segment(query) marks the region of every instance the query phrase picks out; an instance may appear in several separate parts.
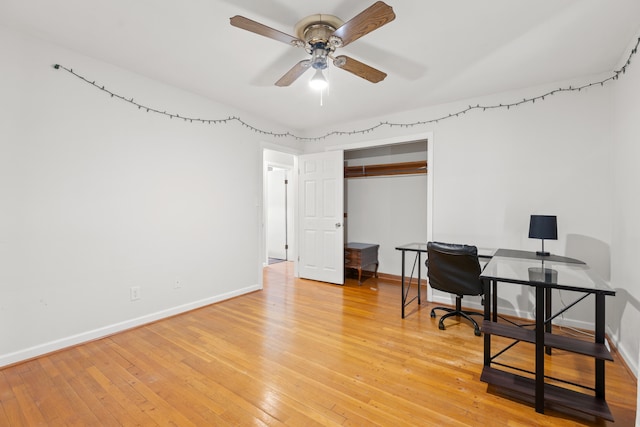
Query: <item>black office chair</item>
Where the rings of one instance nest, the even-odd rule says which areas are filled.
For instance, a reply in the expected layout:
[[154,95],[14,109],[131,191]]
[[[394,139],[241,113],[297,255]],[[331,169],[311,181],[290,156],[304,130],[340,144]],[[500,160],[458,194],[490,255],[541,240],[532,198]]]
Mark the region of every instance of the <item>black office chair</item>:
[[473,324],[475,336],[481,336],[479,324],[470,316],[475,315],[483,315],[483,313],[461,310],[461,301],[464,295],[484,295],[484,284],[480,278],[481,270],[478,258],[477,247],[474,246],[436,242],[428,242],[427,247],[428,258],[425,262],[428,268],[428,275],[429,285],[434,289],[454,294],[456,295],[456,305],[455,309],[447,307],[436,307],[431,310],[431,317],[436,317],[435,310],[442,310],[448,312],[439,319],[439,329],[445,330],[443,321],[447,318],[453,316],[461,316],[467,319]]

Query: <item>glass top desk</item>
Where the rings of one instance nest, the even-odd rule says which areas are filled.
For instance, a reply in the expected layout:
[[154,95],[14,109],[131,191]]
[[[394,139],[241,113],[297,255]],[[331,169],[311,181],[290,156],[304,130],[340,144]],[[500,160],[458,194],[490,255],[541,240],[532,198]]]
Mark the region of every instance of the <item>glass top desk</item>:
[[[614,420],[605,400],[605,369],[604,362],[613,360],[605,342],[605,297],[615,295],[615,291],[600,278],[583,262],[570,258],[555,256],[540,257],[531,252],[498,249],[479,276],[492,284],[485,289],[484,321],[482,327],[484,334],[484,364],[481,381],[508,388],[535,398],[535,411],[544,413],[545,402],[557,404],[609,420]],[[595,387],[589,387],[553,378],[557,381],[584,389],[588,393],[583,393],[547,383],[544,369],[545,353],[551,354],[551,347],[595,358]],[[532,287],[535,293],[535,330],[498,322],[497,297],[497,282]],[[551,321],[590,295],[595,295],[595,338],[593,342],[552,334]],[[528,342],[535,345],[535,372],[530,372],[515,368],[528,376],[512,373],[514,368],[495,360],[507,349],[498,352],[492,357],[491,335],[510,338],[517,342]],[[551,292],[554,288],[575,292],[579,297],[556,314],[552,314]],[[492,367],[491,364],[512,369],[511,373]]]
[[[413,242],[394,248],[402,252],[402,265],[401,276],[402,298],[401,316],[405,319],[405,310],[408,305],[417,299],[419,306],[421,303],[421,271],[423,263],[422,258],[422,254],[427,254],[427,243],[417,243]],[[411,273],[407,279],[405,269],[405,260],[407,251],[415,253]],[[485,248],[478,248],[478,256],[487,260],[491,258],[497,249]],[[417,293],[409,300],[409,294],[416,269],[417,265]]]

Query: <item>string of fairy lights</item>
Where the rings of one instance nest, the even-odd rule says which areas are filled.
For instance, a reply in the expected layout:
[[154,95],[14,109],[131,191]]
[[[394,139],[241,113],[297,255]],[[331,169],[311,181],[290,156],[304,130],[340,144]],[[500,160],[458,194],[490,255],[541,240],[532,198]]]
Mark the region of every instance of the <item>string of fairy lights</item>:
[[543,101],[548,97],[565,92],[579,92],[594,86],[602,86],[619,78],[621,74],[625,74],[627,69],[630,65],[633,57],[637,52],[640,45],[640,36],[631,51],[625,63],[617,70],[613,71],[611,75],[601,80],[577,86],[561,87],[536,96],[505,104],[471,105],[458,111],[435,118],[405,123],[401,123],[385,121],[366,128],[345,131],[333,130],[319,136],[309,137],[300,136],[289,132],[276,132],[256,127],[236,116],[214,119],[191,117],[158,109],[139,103],[132,98],[125,97],[108,89],[62,65],[56,63],[53,68],[64,70],[83,81],[115,98],[135,106],[140,110],[166,116],[172,119],[182,120],[186,122],[212,125],[225,124],[236,122],[248,129],[259,134],[276,138],[292,138],[299,141],[318,141],[334,136],[348,136],[371,133],[382,127],[390,127],[409,128],[431,124],[435,124],[448,119],[455,118],[475,110],[510,109],[521,105],[538,101]]

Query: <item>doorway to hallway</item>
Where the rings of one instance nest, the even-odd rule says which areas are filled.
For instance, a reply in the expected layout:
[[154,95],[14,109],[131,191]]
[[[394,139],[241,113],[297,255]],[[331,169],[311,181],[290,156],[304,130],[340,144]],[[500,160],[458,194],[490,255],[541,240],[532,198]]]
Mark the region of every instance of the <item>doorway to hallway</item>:
[[289,216],[287,211],[289,200],[288,195],[289,179],[288,174],[291,173],[287,169],[269,166],[267,176],[267,227],[267,255],[269,264],[285,261],[289,259],[288,248],[289,250],[289,235],[288,230]]
[[268,265],[293,259],[295,242],[294,218],[293,205],[295,201],[292,179],[295,159],[295,155],[272,150],[264,149],[263,154],[263,200],[264,206],[263,215],[263,235],[264,249],[262,261],[262,265]]

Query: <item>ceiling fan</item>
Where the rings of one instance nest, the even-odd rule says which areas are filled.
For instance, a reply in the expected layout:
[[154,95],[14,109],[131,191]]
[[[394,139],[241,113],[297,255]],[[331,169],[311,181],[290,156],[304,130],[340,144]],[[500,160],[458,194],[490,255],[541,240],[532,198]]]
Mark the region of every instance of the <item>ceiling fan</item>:
[[231,25],[269,38],[289,44],[295,47],[304,48],[311,57],[297,63],[274,84],[281,87],[290,85],[310,68],[316,69],[316,73],[311,80],[310,84],[314,87],[321,89],[328,84],[321,71],[327,68],[327,60],[331,59],[336,67],[344,70],[373,83],[377,83],[383,80],[387,74],[361,62],[344,55],[334,56],[333,54],[337,48],[344,47],[363,36],[379,28],[395,19],[393,9],[382,1],[378,1],[345,23],[338,16],[319,14],[309,16],[299,21],[295,26],[296,37],[287,34],[242,16],[237,15],[229,19]]

